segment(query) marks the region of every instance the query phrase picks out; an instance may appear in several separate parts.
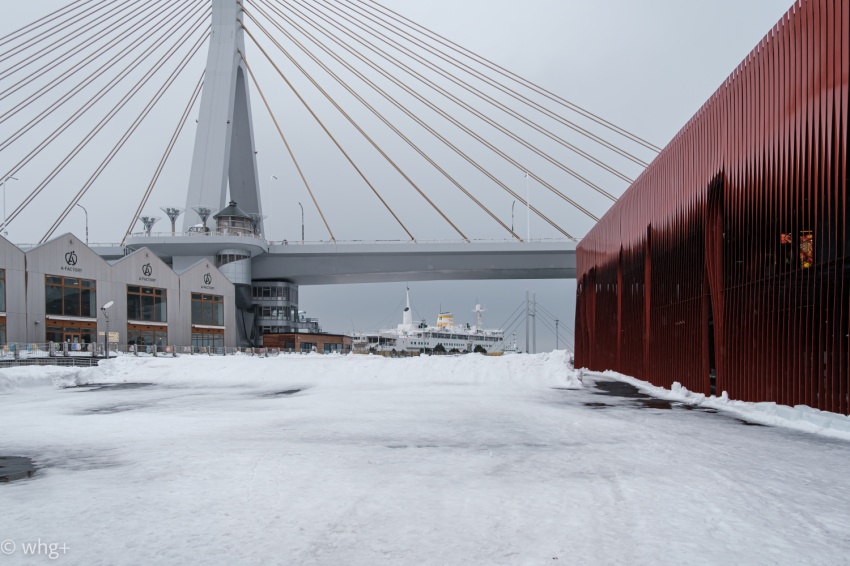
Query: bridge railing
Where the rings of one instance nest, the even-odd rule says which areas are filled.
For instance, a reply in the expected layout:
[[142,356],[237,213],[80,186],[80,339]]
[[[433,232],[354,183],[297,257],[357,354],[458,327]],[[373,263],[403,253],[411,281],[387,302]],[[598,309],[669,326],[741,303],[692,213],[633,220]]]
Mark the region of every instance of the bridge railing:
[[258,240],[264,242],[266,241],[261,235],[251,234],[246,234],[243,230],[224,228],[212,228],[205,232],[196,231],[187,232],[179,231],[174,233],[170,232],[141,232],[130,234],[128,238],[158,238],[187,237],[198,238],[218,236],[237,237],[243,238],[254,241]]
[[410,244],[511,244],[521,245],[528,243],[570,243],[573,241],[563,238],[534,238],[529,240],[519,241],[515,239],[471,239],[467,240],[457,239],[428,239],[406,240],[330,240],[308,241],[294,240],[268,241],[269,245],[307,246],[308,245],[342,245],[385,244],[389,245]]

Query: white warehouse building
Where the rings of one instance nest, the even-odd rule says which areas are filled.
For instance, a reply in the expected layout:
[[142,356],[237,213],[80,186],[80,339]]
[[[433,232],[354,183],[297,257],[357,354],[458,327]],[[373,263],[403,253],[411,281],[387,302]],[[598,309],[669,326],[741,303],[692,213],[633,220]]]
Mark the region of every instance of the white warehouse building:
[[[108,318],[109,331],[118,333],[118,343],[142,346],[192,345],[198,347],[234,346],[238,344],[235,299],[235,287],[209,259],[202,258],[177,273],[148,248],[141,248],[114,262],[106,261],[72,234],[65,234],[25,252],[0,236],[0,343],[29,343],[64,342],[83,345],[98,341],[98,332],[105,332]],[[102,307],[111,302],[111,306],[105,311]]]

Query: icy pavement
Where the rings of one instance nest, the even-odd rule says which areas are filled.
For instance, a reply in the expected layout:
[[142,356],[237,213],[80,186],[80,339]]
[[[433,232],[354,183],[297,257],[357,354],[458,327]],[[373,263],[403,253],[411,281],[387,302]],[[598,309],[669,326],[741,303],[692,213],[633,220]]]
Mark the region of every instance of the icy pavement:
[[374,357],[334,357],[119,359],[102,368],[14,368],[0,371],[0,456],[31,457],[40,469],[33,478],[0,485],[0,565],[50,563],[47,552],[54,547],[59,564],[333,564],[845,564],[850,556],[850,442],[780,428],[745,426],[733,416],[640,397],[589,376],[580,389],[562,354],[551,355],[390,360]]

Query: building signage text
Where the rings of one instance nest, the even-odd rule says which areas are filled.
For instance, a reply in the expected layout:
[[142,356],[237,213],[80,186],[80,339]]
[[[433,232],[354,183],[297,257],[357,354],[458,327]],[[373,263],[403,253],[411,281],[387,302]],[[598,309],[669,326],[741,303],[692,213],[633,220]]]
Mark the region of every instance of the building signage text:
[[152,264],[148,263],[142,266],[142,270],[143,276],[139,277],[139,281],[148,282],[156,282],[156,278],[152,277],[153,273]]
[[60,270],[71,272],[80,273],[84,270],[75,267],[78,261],[77,254],[73,250],[65,254],[64,258],[67,266],[62,266]]

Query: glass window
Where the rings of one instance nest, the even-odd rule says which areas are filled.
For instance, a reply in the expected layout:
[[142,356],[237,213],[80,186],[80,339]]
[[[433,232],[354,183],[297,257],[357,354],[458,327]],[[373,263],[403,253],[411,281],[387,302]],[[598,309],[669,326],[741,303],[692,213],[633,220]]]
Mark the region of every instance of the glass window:
[[136,286],[127,286],[127,314],[128,320],[159,322],[167,322],[167,292],[165,289]]
[[223,333],[219,333],[193,332],[192,337],[192,345],[197,348],[220,348],[224,346],[223,339]]
[[128,345],[133,345],[146,347],[151,346],[163,347],[168,344],[167,333],[167,329],[164,328],[160,329],[128,329]]
[[46,314],[51,315],[59,315],[80,317],[97,318],[96,282],[92,280],[83,280],[76,278],[69,278],[47,275],[45,281]]
[[215,295],[210,295],[192,294],[192,324],[215,326],[224,326],[223,297]]

